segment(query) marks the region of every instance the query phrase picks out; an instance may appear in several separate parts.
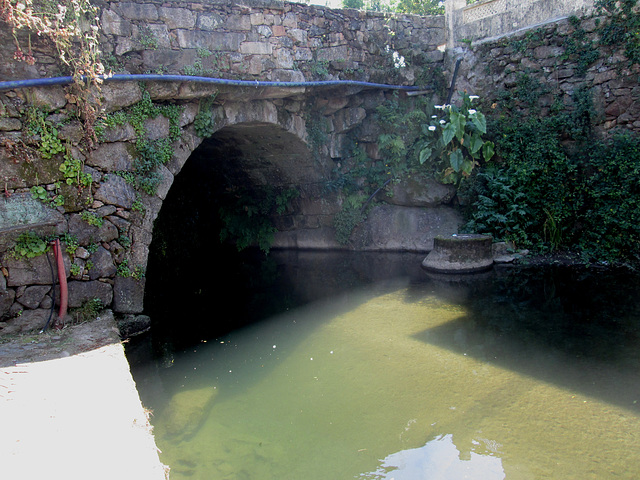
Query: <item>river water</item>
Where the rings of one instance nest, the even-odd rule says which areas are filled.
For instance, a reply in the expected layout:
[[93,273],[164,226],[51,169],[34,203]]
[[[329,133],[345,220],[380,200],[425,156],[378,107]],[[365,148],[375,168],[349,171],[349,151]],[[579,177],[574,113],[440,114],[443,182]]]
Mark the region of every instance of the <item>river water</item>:
[[481,275],[455,276],[428,274],[420,269],[420,255],[273,252],[265,263],[246,261],[234,270],[247,272],[245,279],[200,286],[188,303],[167,294],[154,315],[154,334],[133,340],[126,348],[143,404],[153,410],[152,422],[162,461],[171,467],[171,479],[323,480],[360,479],[416,480],[503,479],[637,479],[640,471],[640,277],[628,273],[572,268],[521,269],[502,267]]

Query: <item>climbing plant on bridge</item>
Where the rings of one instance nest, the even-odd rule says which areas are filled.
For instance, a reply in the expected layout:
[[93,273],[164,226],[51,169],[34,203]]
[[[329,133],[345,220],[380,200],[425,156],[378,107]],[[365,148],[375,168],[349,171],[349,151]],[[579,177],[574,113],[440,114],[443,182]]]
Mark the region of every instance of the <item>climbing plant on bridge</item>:
[[[11,26],[14,42],[16,47],[14,59],[33,65],[35,61],[32,48],[32,34],[48,39],[53,45],[62,64],[68,68],[75,82],[69,97],[76,106],[85,126],[85,138],[90,148],[96,140],[93,126],[97,118],[97,108],[100,100],[95,87],[99,87],[105,70],[100,58],[98,8],[88,0],[64,0],[55,2],[50,0],[0,0],[0,19]],[[27,30],[26,46],[17,38],[20,30]]]

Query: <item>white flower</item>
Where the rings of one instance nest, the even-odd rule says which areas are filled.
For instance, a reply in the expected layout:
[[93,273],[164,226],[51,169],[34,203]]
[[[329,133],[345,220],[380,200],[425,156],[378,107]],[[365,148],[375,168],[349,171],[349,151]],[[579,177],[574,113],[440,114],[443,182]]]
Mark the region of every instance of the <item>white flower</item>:
[[438,122],[443,125],[446,124],[446,121],[442,119]]
[[476,112],[477,114],[477,110],[473,109],[469,109],[468,112],[471,115],[475,114]]
[[436,119],[437,117],[437,115],[432,115],[431,117],[432,119]]
[[429,132],[430,131],[434,131],[436,130],[436,126],[431,125],[431,126],[428,127]]
[[476,95],[473,95],[469,96],[469,99],[472,101],[476,99],[479,99],[480,97]]
[[435,105],[434,107],[435,109],[444,110],[445,106],[446,105]]

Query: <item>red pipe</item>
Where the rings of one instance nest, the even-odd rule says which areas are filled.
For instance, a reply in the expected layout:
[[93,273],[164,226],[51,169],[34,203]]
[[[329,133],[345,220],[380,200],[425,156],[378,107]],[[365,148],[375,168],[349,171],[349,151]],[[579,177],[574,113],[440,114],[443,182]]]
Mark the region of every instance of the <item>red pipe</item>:
[[68,302],[68,291],[66,273],[59,239],[56,239],[53,245],[55,257],[56,256],[58,280],[60,288],[60,303],[57,327],[61,328],[64,323],[64,318],[67,314]]

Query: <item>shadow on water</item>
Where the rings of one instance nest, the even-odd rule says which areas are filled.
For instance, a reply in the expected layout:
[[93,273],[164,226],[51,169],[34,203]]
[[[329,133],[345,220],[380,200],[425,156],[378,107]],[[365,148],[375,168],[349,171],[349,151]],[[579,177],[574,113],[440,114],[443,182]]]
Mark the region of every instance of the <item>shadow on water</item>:
[[[283,251],[273,251],[267,258],[258,252],[225,255],[226,263],[217,258],[215,276],[225,277],[222,283],[214,281],[210,275],[194,275],[176,300],[166,299],[153,314],[153,356],[166,356],[169,363],[174,352],[203,349],[202,342],[224,337],[227,333],[307,305],[331,316],[353,309],[369,298],[358,293],[362,287],[376,285],[376,296],[406,286],[406,302],[413,303],[434,295],[442,301],[463,306],[468,315],[414,335],[416,339],[465,355],[635,410],[640,408],[640,301],[636,293],[640,282],[636,274],[571,267],[523,268],[499,268],[477,275],[441,275],[426,273],[420,269],[421,254],[398,254]],[[289,341],[298,343],[320,325],[309,322],[297,326]],[[149,349],[148,343],[135,342],[128,348],[135,363],[135,349]],[[248,345],[242,348],[249,364],[256,355],[255,349]],[[285,344],[288,332],[274,332],[274,342]],[[208,383],[208,379],[192,373],[191,384]],[[167,375],[182,375],[176,371]]]
[[[640,410],[640,302],[636,293],[640,282],[638,275],[627,272],[600,271],[581,267],[549,267],[545,268],[507,268],[476,276],[431,276],[428,289],[442,298],[465,305],[468,315],[441,325],[427,329],[415,335],[416,339],[510,370],[636,411]],[[409,295],[416,298],[424,294],[424,285]]]
[[[322,414],[308,417],[314,443],[334,434],[331,426],[318,427],[315,421],[353,411],[354,428],[339,431],[339,444],[377,415],[383,415],[373,430],[386,433],[371,443],[371,459],[359,464],[360,478],[428,478],[439,467],[452,466],[441,478],[462,478],[463,473],[477,472],[468,478],[503,478],[523,461],[532,468],[549,456],[535,435],[555,426],[556,436],[566,421],[578,430],[593,420],[587,412],[583,418],[557,399],[584,395],[607,403],[598,414],[618,406],[638,414],[640,407],[640,304],[636,293],[640,277],[630,273],[566,267],[540,268],[502,267],[477,275],[433,275],[420,269],[422,254],[400,254],[274,251],[266,259],[253,253],[212,258],[200,265],[205,270],[214,263],[226,281],[221,285],[207,274],[181,286],[186,293],[199,289],[207,293],[161,298],[151,335],[133,340],[126,348],[142,401],[156,410],[157,432],[166,445],[172,469],[187,478],[213,457],[228,461],[234,476],[253,461],[260,472],[263,458],[279,458],[293,447],[265,442],[266,457],[261,454],[264,438],[271,438],[272,417],[289,419],[298,406],[316,406]],[[363,441],[358,437],[344,452],[332,453],[330,441],[318,458],[341,457],[347,466],[355,460],[346,453]],[[551,414],[529,440],[530,410],[539,415],[559,409],[559,417]],[[407,435],[417,432],[412,443],[386,442],[399,424]],[[390,377],[384,377],[389,357],[412,357]],[[363,403],[370,397],[391,409],[379,412],[372,406],[362,415]],[[339,356],[333,333],[349,338]],[[539,383],[561,388],[560,396],[538,387]],[[358,389],[378,385],[370,395],[358,396]],[[282,429],[284,441],[301,432]],[[308,379],[313,374],[323,379],[322,388]],[[324,405],[323,395],[339,402]],[[517,430],[512,438],[505,423]],[[599,441],[605,454],[610,443]],[[513,478],[554,478],[534,475]],[[314,370],[302,365],[313,360]],[[411,390],[424,381],[423,390]],[[416,417],[421,427],[412,430]],[[581,434],[571,435],[580,444]],[[522,382],[524,376],[538,382]],[[474,378],[472,368],[482,375]]]

